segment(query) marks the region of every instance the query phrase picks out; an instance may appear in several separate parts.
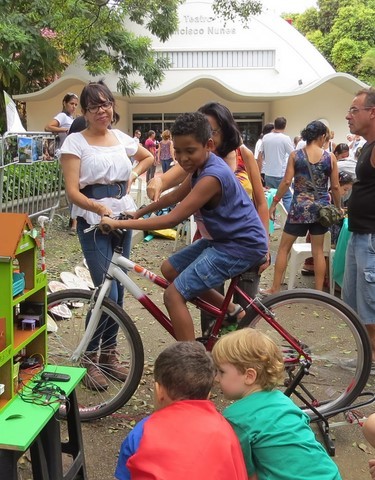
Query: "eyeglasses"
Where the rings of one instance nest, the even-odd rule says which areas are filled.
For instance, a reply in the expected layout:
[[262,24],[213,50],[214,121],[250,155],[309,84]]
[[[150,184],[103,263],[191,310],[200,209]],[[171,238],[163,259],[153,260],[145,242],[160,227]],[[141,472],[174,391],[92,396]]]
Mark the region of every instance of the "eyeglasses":
[[219,128],[217,129],[212,129],[211,131],[213,135],[215,135],[221,132],[221,129]]
[[92,105],[87,107],[87,111],[93,114],[94,114],[98,113],[100,108],[101,108],[106,111],[113,107],[113,102],[109,101],[107,101],[97,105]]
[[373,106],[369,107],[367,107],[361,108],[352,107],[348,110],[348,114],[355,115],[360,111],[365,110],[370,110],[375,107]]

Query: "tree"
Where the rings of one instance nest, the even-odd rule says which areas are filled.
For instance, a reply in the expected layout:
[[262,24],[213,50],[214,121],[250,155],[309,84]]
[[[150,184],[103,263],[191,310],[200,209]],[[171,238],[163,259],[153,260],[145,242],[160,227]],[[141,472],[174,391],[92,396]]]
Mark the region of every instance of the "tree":
[[366,52],[363,56],[357,68],[358,75],[366,82],[370,85],[375,85],[375,48],[372,48]]
[[374,32],[375,16],[375,0],[318,0],[318,9],[311,8],[296,17],[294,24],[298,30],[308,38],[333,66],[336,70],[349,73],[367,82],[374,78],[374,60],[375,38]]
[[[168,60],[155,56],[150,37],[138,36],[126,29],[125,22],[130,21],[145,26],[148,31],[164,42],[178,27],[178,8],[184,0],[53,0],[0,0],[1,15],[0,24],[0,90],[4,89],[11,94],[29,93],[41,89],[55,80],[68,65],[80,57],[85,61],[87,70],[94,75],[100,75],[112,70],[119,75],[118,91],[125,95],[133,95],[139,85],[134,74],[140,76],[151,91],[159,86],[168,67]],[[225,19],[231,19],[235,16],[241,16],[245,21],[252,14],[260,13],[261,3],[256,0],[216,0],[214,11]],[[3,98],[0,94],[0,112],[4,112]]]

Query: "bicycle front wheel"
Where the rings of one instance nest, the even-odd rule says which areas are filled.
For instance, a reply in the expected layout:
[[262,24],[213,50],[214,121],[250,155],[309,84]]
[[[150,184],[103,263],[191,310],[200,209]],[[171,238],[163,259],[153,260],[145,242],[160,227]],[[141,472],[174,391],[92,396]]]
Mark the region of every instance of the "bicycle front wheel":
[[[76,388],[76,392],[78,401],[81,420],[85,421],[97,419],[111,414],[126,404],[137,388],[141,379],[144,363],[144,353],[141,338],[134,324],[130,318],[115,302],[107,298],[102,303],[102,319],[105,323],[103,331],[107,328],[107,319],[111,319],[112,327],[114,322],[118,329],[116,351],[117,359],[129,370],[125,381],[117,381],[108,371],[104,372],[108,383],[108,388],[104,390],[86,388],[82,383]],[[90,358],[84,353],[78,362],[72,362],[72,355],[80,342],[85,331],[85,323],[95,302],[92,292],[74,289],[57,292],[49,295],[47,300],[48,306],[48,314],[55,322],[57,330],[48,332],[48,364],[79,366],[84,362],[90,362]]]
[[[327,418],[337,410],[351,405],[363,390],[369,377],[371,366],[371,347],[367,332],[355,312],[341,300],[325,293],[307,289],[295,289],[276,294],[261,300],[262,304],[274,314],[276,322],[287,331],[288,335],[297,339],[298,343],[311,358],[312,362],[307,375],[304,375],[297,390],[308,402]],[[250,308],[239,327],[249,326],[261,330],[273,339],[282,350],[286,367],[286,384],[290,383],[295,377],[303,360],[291,346],[265,319]],[[314,421],[318,418],[317,414],[304,404],[302,400],[292,393],[291,397]]]

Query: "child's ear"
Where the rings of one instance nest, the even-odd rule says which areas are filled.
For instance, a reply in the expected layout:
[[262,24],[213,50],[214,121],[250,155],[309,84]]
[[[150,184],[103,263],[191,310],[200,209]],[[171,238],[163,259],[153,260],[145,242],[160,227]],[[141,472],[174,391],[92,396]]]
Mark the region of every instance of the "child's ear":
[[253,385],[255,382],[256,384],[257,377],[257,373],[255,369],[251,368],[247,368],[245,374],[245,381],[246,385]]
[[213,151],[215,150],[215,146],[212,138],[208,138],[210,139],[207,141],[206,147],[209,151]]
[[164,397],[164,389],[162,385],[157,382],[155,382],[154,385],[154,391],[155,399],[156,399],[158,403],[162,402]]
[[163,385],[157,382],[155,382],[154,387],[154,397],[155,409],[159,409],[164,407],[172,403],[173,402],[171,398],[170,398],[166,389]]

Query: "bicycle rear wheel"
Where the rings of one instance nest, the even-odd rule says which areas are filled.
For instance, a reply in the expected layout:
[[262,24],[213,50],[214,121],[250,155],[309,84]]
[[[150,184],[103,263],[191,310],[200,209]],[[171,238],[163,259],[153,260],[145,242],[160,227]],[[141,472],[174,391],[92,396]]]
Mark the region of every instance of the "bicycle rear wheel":
[[[81,420],[85,421],[97,419],[111,414],[123,406],[131,397],[137,388],[141,379],[144,363],[144,354],[142,341],[134,324],[128,315],[116,304],[106,297],[102,305],[102,315],[105,315],[118,325],[118,329],[116,350],[119,360],[125,364],[129,371],[125,381],[118,381],[107,373],[106,377],[109,385],[107,389],[103,391],[88,389],[81,383],[76,390]],[[83,359],[89,361],[88,357],[84,355],[78,362],[72,362],[71,357],[80,342],[85,331],[86,318],[94,304],[93,294],[89,291],[79,290],[64,290],[49,295],[47,300],[48,308],[48,314],[55,322],[57,326],[57,331],[48,333],[48,364],[79,366]]]
[[[275,319],[299,344],[312,359],[308,375],[304,375],[297,390],[326,418],[334,414],[335,410],[351,405],[365,387],[371,368],[371,347],[367,332],[355,312],[342,301],[325,293],[307,289],[296,289],[276,294],[261,300],[262,304],[275,315]],[[283,352],[287,375],[286,384],[294,379],[303,360],[285,339],[256,312],[251,307],[240,324],[240,328],[248,326],[262,330],[276,342]],[[314,421],[318,418],[317,414],[305,405],[293,392],[291,397]]]

